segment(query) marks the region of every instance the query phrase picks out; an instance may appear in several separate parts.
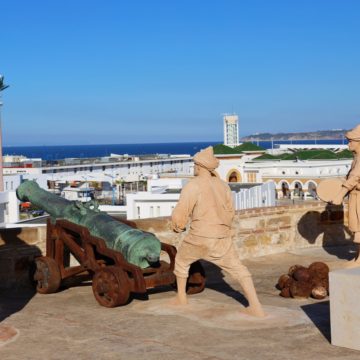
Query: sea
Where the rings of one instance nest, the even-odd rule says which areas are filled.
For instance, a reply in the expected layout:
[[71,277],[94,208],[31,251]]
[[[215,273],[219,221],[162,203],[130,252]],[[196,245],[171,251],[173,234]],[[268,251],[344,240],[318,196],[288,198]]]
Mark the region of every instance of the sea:
[[[44,160],[51,161],[69,158],[84,158],[105,157],[111,154],[146,155],[151,154],[166,154],[179,155],[187,154],[192,155],[204,148],[221,143],[221,141],[209,141],[205,142],[189,142],[167,143],[154,143],[132,144],[114,144],[92,145],[65,145],[43,146],[3,146],[3,155],[22,155],[31,158],[40,158]],[[274,148],[279,144],[347,144],[346,140],[337,139],[335,140],[303,140],[281,141],[253,141],[253,143],[266,149]]]

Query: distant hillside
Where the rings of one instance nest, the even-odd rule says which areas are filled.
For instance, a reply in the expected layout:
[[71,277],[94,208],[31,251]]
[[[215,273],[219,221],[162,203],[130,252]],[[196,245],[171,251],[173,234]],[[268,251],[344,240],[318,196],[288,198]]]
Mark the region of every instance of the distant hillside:
[[295,132],[287,133],[278,133],[274,134],[268,133],[258,133],[243,137],[240,141],[258,141],[256,140],[262,141],[281,140],[304,140],[319,139],[317,140],[326,139],[342,139],[348,130],[340,129],[335,130],[325,130],[309,132],[303,132],[293,133]]

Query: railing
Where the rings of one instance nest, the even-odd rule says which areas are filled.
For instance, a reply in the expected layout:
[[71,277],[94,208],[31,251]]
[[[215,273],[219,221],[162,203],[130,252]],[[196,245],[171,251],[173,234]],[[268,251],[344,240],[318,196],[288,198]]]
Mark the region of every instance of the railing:
[[275,182],[268,182],[261,185],[253,187],[249,189],[242,189],[237,193],[232,191],[235,209],[235,210],[239,210],[253,208],[262,207],[275,206],[276,198]]

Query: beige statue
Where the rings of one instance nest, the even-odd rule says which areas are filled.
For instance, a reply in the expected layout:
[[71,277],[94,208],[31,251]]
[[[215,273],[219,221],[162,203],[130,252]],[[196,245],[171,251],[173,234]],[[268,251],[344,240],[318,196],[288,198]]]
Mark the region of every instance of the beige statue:
[[214,157],[212,147],[208,147],[194,156],[195,167],[194,172],[195,177],[182,190],[179,201],[172,214],[172,225],[175,232],[184,232],[190,217],[191,220],[189,231],[179,248],[175,261],[175,273],[177,280],[178,293],[172,304],[187,305],[186,284],[190,265],[199,259],[203,259],[213,263],[226,271],[238,281],[242,287],[249,304],[244,312],[250,315],[261,317],[265,316],[264,312],[260,303],[249,271],[241,262],[232,241],[231,234],[231,226],[235,211],[233,207],[231,191],[228,185],[217,177],[213,171],[218,167],[218,160]]
[[330,202],[339,206],[342,202],[344,197],[349,193],[349,228],[354,234],[354,242],[357,246],[357,254],[355,260],[350,263],[347,267],[355,267],[360,266],[360,190],[360,123],[352,130],[346,133],[346,137],[349,142],[349,150],[353,152],[354,156],[354,159],[352,163],[351,168],[345,180],[342,184],[341,190],[337,194]]

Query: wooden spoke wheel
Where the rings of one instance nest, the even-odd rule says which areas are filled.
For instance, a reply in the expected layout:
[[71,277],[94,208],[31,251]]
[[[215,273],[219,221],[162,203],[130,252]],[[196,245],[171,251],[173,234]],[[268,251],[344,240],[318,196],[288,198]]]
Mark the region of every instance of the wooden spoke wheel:
[[61,275],[59,267],[56,262],[53,258],[42,256],[44,257],[39,257],[35,259],[36,269],[34,276],[34,279],[37,283],[37,287],[36,285],[37,292],[44,294],[54,293],[59,289],[61,282]]
[[189,275],[187,283],[186,291],[188,295],[199,293],[203,291],[205,287],[205,272],[200,262],[196,260],[196,262],[192,264],[189,271]]
[[127,274],[121,269],[118,267],[113,266],[109,266],[96,271],[96,272],[93,278],[92,287],[94,295],[99,304],[106,307],[114,307],[126,304],[129,297],[130,293],[129,283]]

